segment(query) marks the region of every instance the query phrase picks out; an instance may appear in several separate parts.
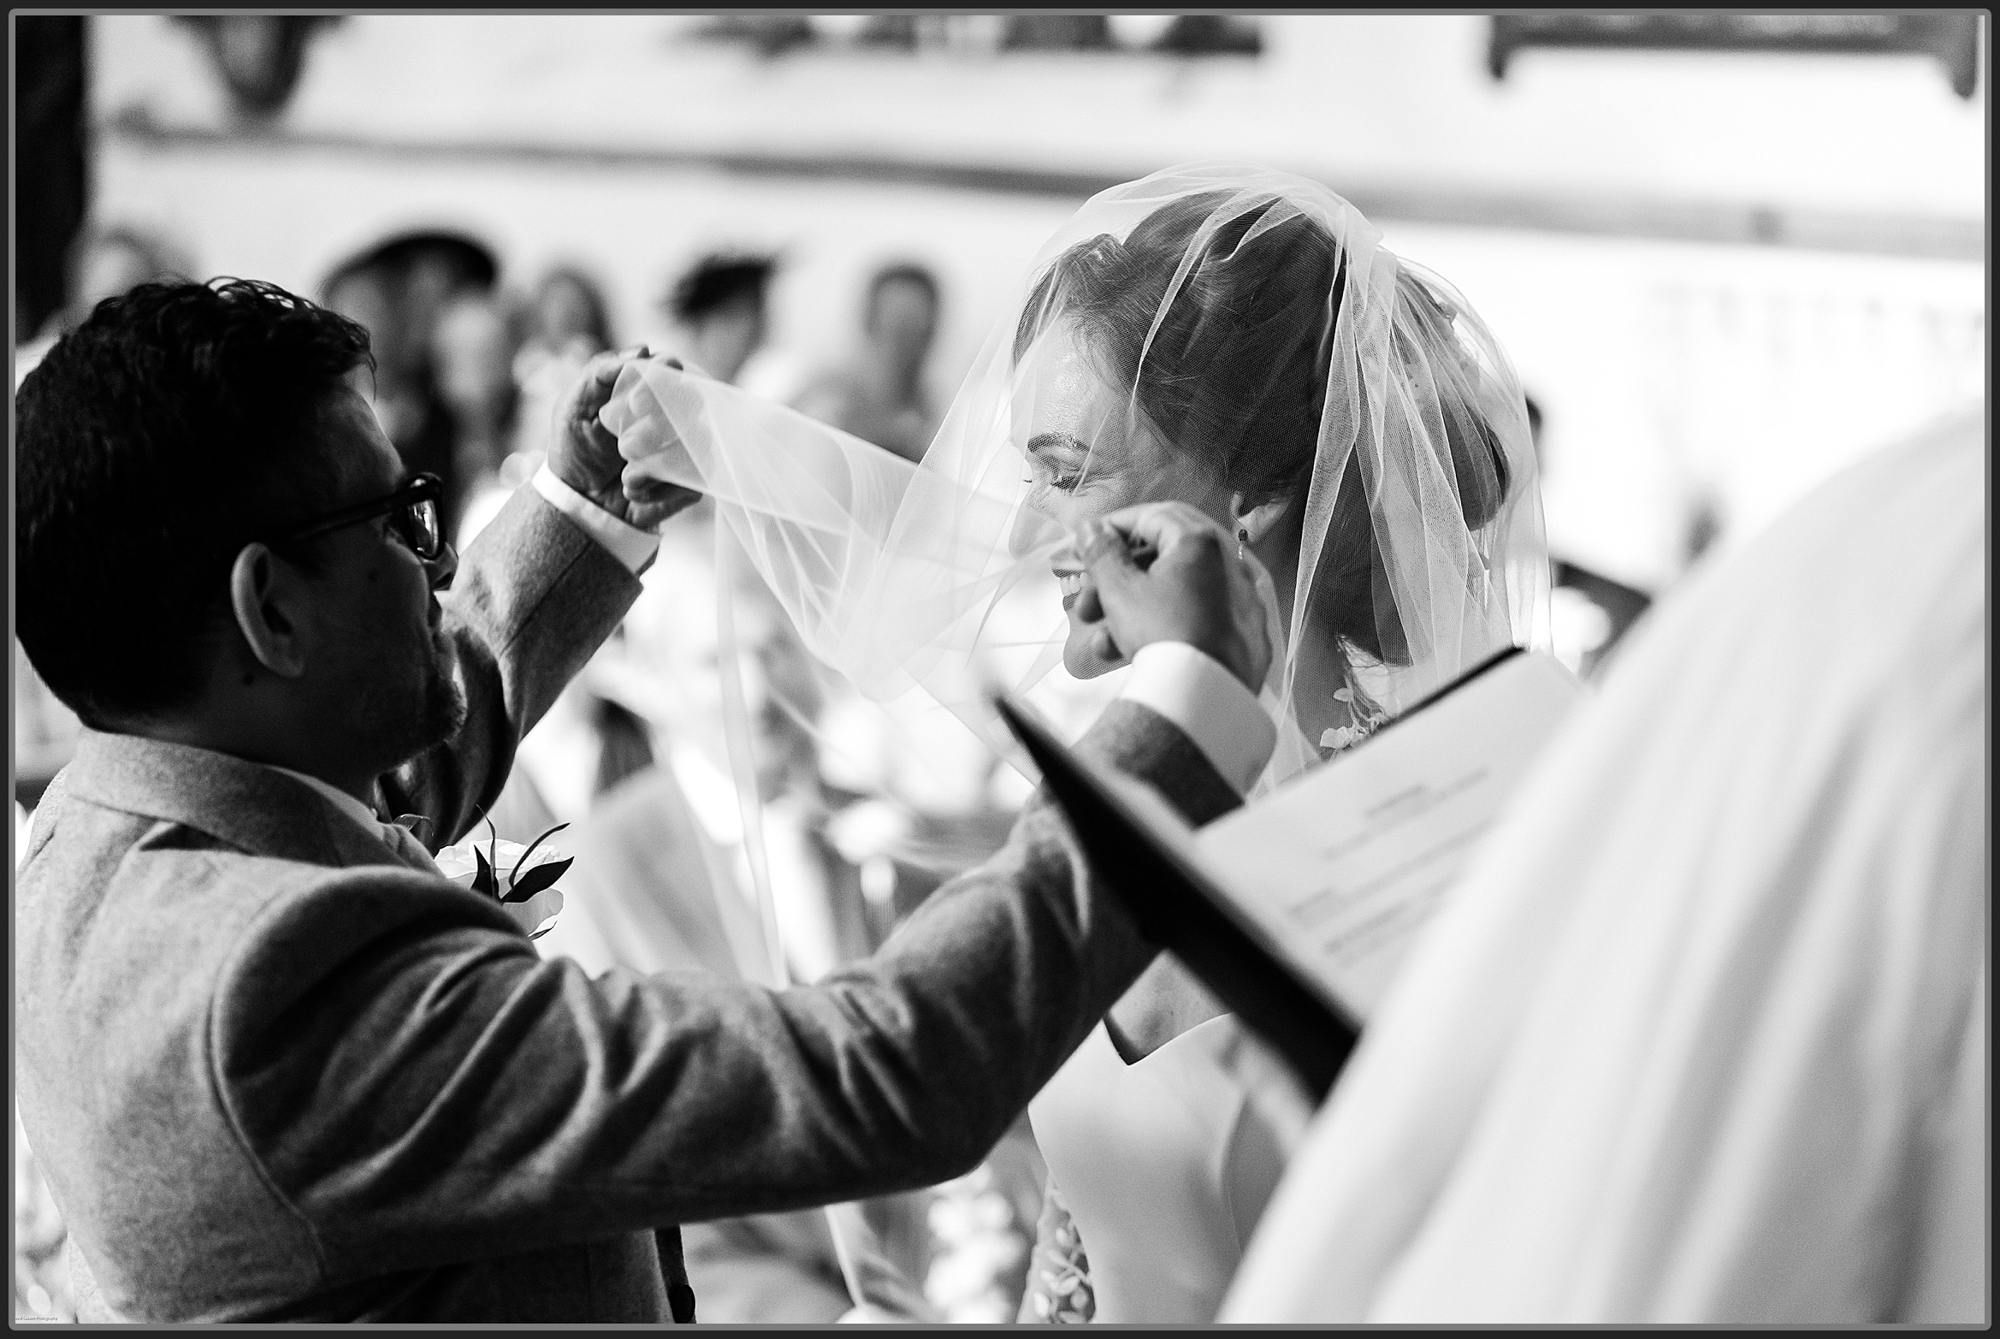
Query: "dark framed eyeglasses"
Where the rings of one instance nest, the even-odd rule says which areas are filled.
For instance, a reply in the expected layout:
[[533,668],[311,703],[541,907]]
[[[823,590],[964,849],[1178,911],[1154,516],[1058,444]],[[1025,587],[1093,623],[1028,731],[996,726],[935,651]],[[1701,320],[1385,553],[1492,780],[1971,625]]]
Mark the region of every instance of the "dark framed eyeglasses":
[[389,516],[392,533],[421,560],[434,561],[443,553],[444,545],[439,507],[443,491],[443,481],[435,474],[421,473],[414,475],[404,486],[383,497],[343,508],[306,521],[272,538],[269,543],[288,543],[312,538],[335,530]]

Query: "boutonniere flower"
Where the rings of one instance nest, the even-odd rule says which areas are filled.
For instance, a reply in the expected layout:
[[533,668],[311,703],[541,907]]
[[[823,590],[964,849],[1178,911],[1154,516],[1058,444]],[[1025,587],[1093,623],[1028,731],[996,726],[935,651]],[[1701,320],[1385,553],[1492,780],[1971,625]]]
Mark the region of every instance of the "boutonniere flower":
[[500,839],[489,818],[487,840],[470,839],[438,851],[433,858],[444,876],[476,893],[495,899],[536,939],[551,929],[562,906],[562,895],[556,884],[575,862],[544,842],[569,825],[558,824],[526,844]]

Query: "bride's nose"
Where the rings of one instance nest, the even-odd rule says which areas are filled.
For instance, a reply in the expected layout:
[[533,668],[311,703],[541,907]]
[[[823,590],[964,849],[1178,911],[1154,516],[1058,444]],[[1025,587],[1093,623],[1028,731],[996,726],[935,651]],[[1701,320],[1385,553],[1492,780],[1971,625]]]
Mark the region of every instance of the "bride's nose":
[[1018,506],[1008,537],[1009,556],[1017,560],[1049,547],[1065,538],[1066,531],[1054,517],[1035,508],[1029,500],[1024,498]]

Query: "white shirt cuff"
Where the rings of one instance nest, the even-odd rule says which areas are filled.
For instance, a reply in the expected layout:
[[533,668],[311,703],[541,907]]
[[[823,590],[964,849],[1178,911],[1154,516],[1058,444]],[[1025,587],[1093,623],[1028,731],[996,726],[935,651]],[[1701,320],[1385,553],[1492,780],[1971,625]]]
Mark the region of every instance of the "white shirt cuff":
[[576,523],[634,574],[644,570],[657,551],[660,542],[657,536],[630,525],[591,501],[561,480],[545,463],[533,476],[532,484],[544,499]]
[[1163,641],[1139,649],[1120,697],[1143,705],[1163,716],[1187,734],[1220,775],[1240,793],[1247,792],[1267,763],[1276,744],[1276,728],[1254,695],[1232,672],[1190,644]]

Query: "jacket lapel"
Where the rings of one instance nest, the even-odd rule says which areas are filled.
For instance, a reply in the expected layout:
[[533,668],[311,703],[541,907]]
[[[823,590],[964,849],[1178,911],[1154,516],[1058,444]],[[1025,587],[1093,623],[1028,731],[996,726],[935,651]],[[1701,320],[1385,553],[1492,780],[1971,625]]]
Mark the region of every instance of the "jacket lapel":
[[376,864],[404,865],[382,840],[369,833],[308,786],[274,769],[207,749],[85,729],[65,777],[69,792],[79,799],[196,829],[247,853],[334,867]]

